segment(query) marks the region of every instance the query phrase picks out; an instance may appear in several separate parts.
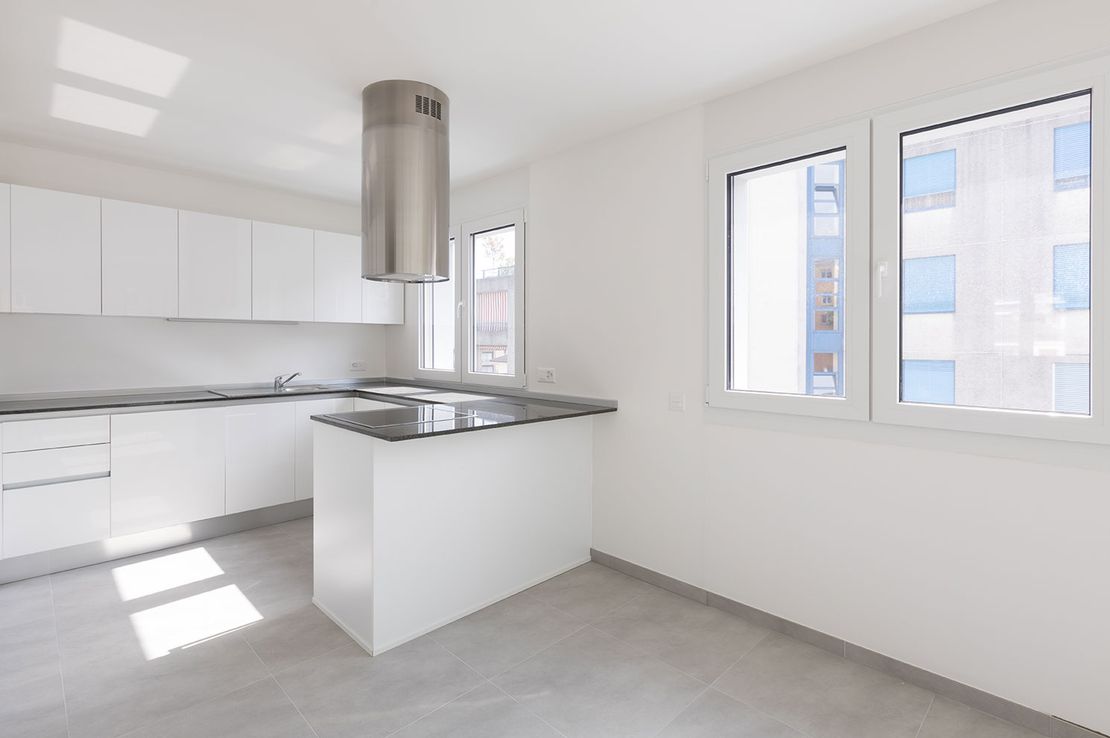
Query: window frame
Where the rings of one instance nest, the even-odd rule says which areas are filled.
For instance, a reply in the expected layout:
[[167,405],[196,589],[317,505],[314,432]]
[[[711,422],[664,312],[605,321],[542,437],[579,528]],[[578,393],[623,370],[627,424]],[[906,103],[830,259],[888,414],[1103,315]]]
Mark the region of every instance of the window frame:
[[[707,163],[707,279],[708,328],[706,404],[710,407],[833,418],[864,420],[869,418],[869,312],[871,124],[868,118],[751,146],[710,158]],[[844,343],[845,391],[843,397],[734,390],[728,388],[730,341],[729,331],[730,197],[729,177],[733,174],[839,150],[845,149],[845,177],[843,198],[846,202],[844,257]]]
[[460,257],[461,229],[458,225],[449,227],[448,242],[453,243],[455,320],[454,331],[454,368],[449,370],[427,368],[423,367],[424,351],[425,311],[425,289],[439,283],[427,283],[418,285],[416,292],[417,307],[415,313],[417,317],[416,332],[416,365],[413,373],[413,377],[432,380],[461,382],[460,329],[463,312],[463,297],[460,293]]
[[[460,358],[460,376],[463,383],[516,388],[527,387],[525,343],[526,225],[525,210],[521,208],[507,211],[463,223],[459,230],[461,238],[457,241],[456,263],[461,291],[459,317],[457,321],[456,356]],[[473,236],[507,227],[515,227],[514,300],[513,311],[515,335],[514,339],[515,373],[511,375],[499,375],[472,371],[475,349],[471,337],[471,317],[475,308],[472,300],[471,277],[473,270]]]
[[1104,143],[1107,120],[1105,103],[1107,60],[1098,60],[930,99],[874,118],[873,139],[873,218],[872,395],[872,418],[878,422],[932,428],[1084,442],[1110,442],[1102,388],[1107,387],[1107,367],[1104,359],[1110,321],[1091,322],[1089,361],[1091,365],[1090,416],[1079,416],[1052,412],[905,403],[899,399],[901,308],[901,225],[904,214],[901,200],[902,134],[1043,101],[1090,89],[1091,93],[1091,180],[1090,184],[1091,316],[1100,315],[1106,303],[1107,263],[1100,247],[1104,237],[1104,214],[1109,206],[1105,182]]

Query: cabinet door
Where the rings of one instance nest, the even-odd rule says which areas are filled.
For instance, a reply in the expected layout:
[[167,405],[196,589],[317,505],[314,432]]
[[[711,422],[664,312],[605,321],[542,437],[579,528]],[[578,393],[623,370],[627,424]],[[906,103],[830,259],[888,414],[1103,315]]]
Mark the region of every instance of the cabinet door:
[[294,501],[294,430],[295,402],[246,405],[228,408],[226,418],[226,513],[230,514]]
[[224,515],[224,469],[225,465],[224,408],[197,409],[114,415],[111,419],[111,467],[111,532],[114,537]]
[[404,285],[396,283],[387,283],[362,280],[363,296],[362,312],[363,316],[362,323],[385,324],[404,324]]
[[11,275],[10,266],[11,262],[10,239],[10,203],[11,187],[6,184],[0,184],[0,312],[9,312],[11,308]]
[[319,231],[315,231],[315,291],[315,321],[320,322],[361,323],[362,318],[361,242],[359,236]]
[[102,311],[104,315],[178,317],[178,210],[169,208],[105,199],[102,203]]
[[13,312],[97,315],[101,314],[100,239],[100,199],[83,195],[12,185],[10,224],[11,303]]
[[184,318],[249,320],[251,316],[251,222],[243,219],[186,211],[179,211],[179,315]]
[[107,539],[109,535],[109,513],[110,479],[102,478],[3,491],[3,553],[5,557],[18,556],[88,542]]
[[252,316],[254,320],[312,321],[314,308],[313,287],[314,253],[313,232],[308,229],[254,221],[253,225]]
[[355,398],[336,398],[296,402],[295,496],[297,500],[313,497],[313,429],[316,423],[309,419],[314,415],[349,412],[354,409]]

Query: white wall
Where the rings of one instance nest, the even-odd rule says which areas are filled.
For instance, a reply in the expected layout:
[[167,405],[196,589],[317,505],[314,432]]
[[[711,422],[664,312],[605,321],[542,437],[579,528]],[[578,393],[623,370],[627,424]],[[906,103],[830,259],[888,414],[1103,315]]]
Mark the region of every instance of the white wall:
[[[0,394],[257,382],[265,382],[278,373],[302,370],[306,378],[319,379],[382,375],[386,370],[384,326],[304,324],[290,325],[173,322],[157,319],[0,314]],[[355,234],[360,228],[358,205],[311,199],[284,192],[0,141],[0,181]],[[356,375],[347,370],[352,360],[367,360],[367,370]]]
[[[1110,544],[1110,455],[1104,447],[710,409],[700,404],[705,381],[705,157],[797,129],[862,115],[924,95],[1098,48],[1110,37],[1110,6],[1095,0],[1008,0],[765,85],[536,162],[529,169],[527,367],[556,367],[560,383],[541,389],[618,399],[620,412],[598,419],[595,446],[594,547],[1035,708],[1110,732]],[[687,412],[667,411],[668,392],[686,393]],[[458,203],[473,196],[470,189],[455,194]]]

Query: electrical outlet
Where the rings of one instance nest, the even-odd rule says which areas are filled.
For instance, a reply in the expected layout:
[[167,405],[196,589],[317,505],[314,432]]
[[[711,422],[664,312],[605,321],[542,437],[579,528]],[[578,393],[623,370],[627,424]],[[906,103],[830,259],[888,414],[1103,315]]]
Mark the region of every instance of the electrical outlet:
[[670,411],[681,412],[685,412],[686,408],[686,398],[684,393],[680,392],[670,392],[668,396],[668,408]]
[[355,360],[350,362],[349,370],[352,372],[365,372],[367,368],[367,362],[364,360]]
[[554,368],[537,367],[537,372],[538,376],[536,381],[543,383],[556,383],[556,372]]

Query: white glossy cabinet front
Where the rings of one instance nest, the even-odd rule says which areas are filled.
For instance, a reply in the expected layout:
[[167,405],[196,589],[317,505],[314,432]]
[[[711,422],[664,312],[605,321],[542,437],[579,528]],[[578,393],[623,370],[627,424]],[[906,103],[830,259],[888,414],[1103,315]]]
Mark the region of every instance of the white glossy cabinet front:
[[11,279],[10,264],[11,260],[10,239],[10,206],[11,186],[4,184],[0,184],[0,312],[9,312],[11,308]]
[[295,402],[244,405],[226,408],[226,514],[230,514],[294,501]]
[[178,213],[176,209],[115,200],[103,199],[102,204],[102,311],[104,315],[127,316],[178,317]]
[[404,324],[404,284],[378,282],[367,280],[362,280],[363,296],[363,323],[382,324]]
[[225,425],[226,409],[222,407],[119,415],[112,416],[111,468],[111,535],[115,536],[154,529],[224,515]]
[[250,320],[252,309],[252,250],[251,221],[236,218],[186,211],[179,211],[179,314],[181,318]]
[[84,195],[12,185],[10,201],[10,233],[11,307],[13,312],[99,315],[101,311],[100,247],[101,241],[100,199]]
[[362,317],[361,243],[358,236],[321,231],[315,231],[314,266],[315,320],[319,322],[361,323]]
[[17,556],[109,538],[109,514],[110,480],[106,478],[79,481],[3,491],[3,557]]
[[254,221],[253,225],[252,316],[254,320],[293,321],[312,321],[314,314],[314,244],[313,231],[308,229]]
[[299,500],[313,497],[313,429],[316,424],[310,416],[354,411],[356,399],[352,398],[335,398],[318,400],[300,401],[296,402],[295,498]]

